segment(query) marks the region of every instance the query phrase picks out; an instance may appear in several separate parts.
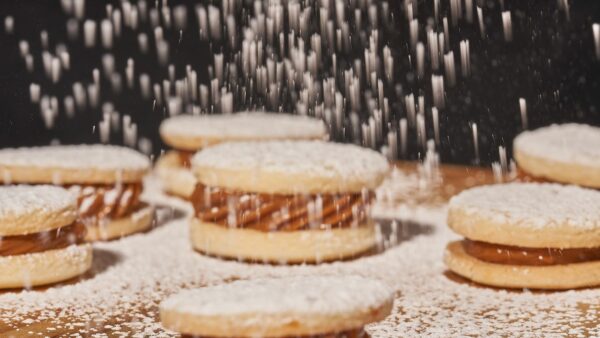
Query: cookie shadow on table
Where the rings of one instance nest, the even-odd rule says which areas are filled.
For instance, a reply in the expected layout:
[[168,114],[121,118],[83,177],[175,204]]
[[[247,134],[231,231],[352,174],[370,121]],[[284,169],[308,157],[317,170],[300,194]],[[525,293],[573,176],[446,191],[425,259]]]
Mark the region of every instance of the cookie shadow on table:
[[371,254],[378,254],[383,252],[396,246],[409,241],[418,236],[425,236],[433,234],[435,228],[432,224],[420,223],[412,221],[390,220],[378,219],[374,220],[379,224],[381,231],[381,241],[379,245],[372,250]]

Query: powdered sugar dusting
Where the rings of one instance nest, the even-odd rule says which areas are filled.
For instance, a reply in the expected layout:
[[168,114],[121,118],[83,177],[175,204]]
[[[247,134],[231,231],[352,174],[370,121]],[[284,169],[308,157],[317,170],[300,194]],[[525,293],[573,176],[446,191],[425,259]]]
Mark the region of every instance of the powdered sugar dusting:
[[600,169],[600,128],[582,124],[569,123],[560,125],[555,124],[547,127],[540,128],[536,130],[523,132],[514,139],[514,149],[527,155],[568,164],[569,163],[589,166]]
[[8,148],[0,150],[0,167],[5,166],[22,166],[44,168],[56,168],[90,170],[88,169],[111,170],[147,170],[150,166],[150,162],[148,158],[140,153],[131,149],[123,147],[107,145],[59,145],[57,146],[48,146],[25,148]]
[[318,138],[323,137],[328,133],[322,120],[299,115],[283,114],[260,112],[246,112],[244,113],[195,116],[189,115],[182,115],[170,118],[164,121],[160,128],[161,134],[169,134],[187,137],[244,138],[257,139],[294,138]]
[[[550,293],[512,292],[474,286],[449,279],[442,261],[443,251],[448,241],[459,238],[445,226],[445,212],[441,209],[413,215],[410,222],[397,223],[398,232],[410,237],[383,253],[354,260],[314,266],[275,266],[253,265],[210,258],[193,252],[187,240],[188,229],[184,219],[173,220],[148,233],[136,235],[117,241],[96,244],[93,272],[81,282],[48,289],[0,294],[0,335],[7,336],[33,331],[52,336],[137,337],[176,337],[175,333],[163,330],[158,321],[158,303],[181,290],[239,279],[292,276],[335,276],[358,275],[381,280],[398,291],[393,314],[385,320],[368,326],[367,333],[376,338],[427,336],[533,336],[556,336],[567,335],[600,336],[599,314],[600,306],[600,289],[592,289]],[[145,197],[164,204],[176,201],[150,191]],[[11,331],[18,326],[21,331]]]
[[490,218],[498,223],[509,223],[528,228],[539,228],[568,225],[574,228],[589,229],[600,227],[600,192],[575,186],[565,186],[557,184],[541,183],[510,183],[477,187],[464,191],[451,199],[449,205],[451,209],[456,208],[468,213]]
[[171,297],[161,304],[161,308],[187,314],[210,316],[230,316],[246,314],[254,314],[259,318],[264,315],[284,313],[289,313],[308,315],[331,315],[376,308],[391,300],[395,291],[378,280],[352,275],[347,276],[298,276],[267,279],[246,280],[197,289],[186,290]]
[[203,288],[187,290],[172,296],[161,304],[161,308],[178,312],[197,315],[210,316],[256,315],[257,319],[265,315],[276,315],[280,313],[310,315],[331,315],[376,308],[391,300],[394,295],[394,290],[377,280],[356,276],[300,276],[267,279],[263,278],[259,279],[240,281]]
[[297,174],[319,177],[339,177],[350,180],[355,179],[363,179],[371,182],[389,170],[389,165],[385,157],[375,151],[353,145],[333,143],[321,141],[266,141],[264,142],[236,142],[221,144],[206,149],[196,154],[192,159],[192,165],[198,167],[209,167],[219,169],[238,170],[259,170],[264,173]]
[[40,212],[50,213],[55,212],[61,212],[66,209],[71,208],[74,214],[76,210],[76,200],[74,195],[70,193],[64,188],[46,185],[32,186],[20,185],[14,186],[0,186],[0,218],[7,217],[18,217]]

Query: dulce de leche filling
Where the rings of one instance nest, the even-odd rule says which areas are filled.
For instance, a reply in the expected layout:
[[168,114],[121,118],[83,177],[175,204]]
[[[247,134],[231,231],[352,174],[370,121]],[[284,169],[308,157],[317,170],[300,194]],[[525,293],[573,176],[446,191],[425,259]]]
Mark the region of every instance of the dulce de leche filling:
[[179,160],[182,167],[187,168],[191,168],[191,159],[195,153],[193,152],[188,151],[176,150],[177,155],[179,156]]
[[368,217],[370,203],[374,197],[373,192],[311,195],[292,195],[253,193],[234,191],[216,187],[208,187],[198,183],[190,200],[194,206],[196,217],[202,221],[213,223],[227,227],[252,229],[262,231],[293,231],[298,230],[344,228],[364,225]]
[[31,234],[0,237],[0,256],[8,256],[42,252],[50,250],[61,249],[69,246],[73,244],[79,244],[84,241],[85,231],[85,226],[76,222],[73,224],[50,230]]
[[499,264],[537,266],[544,266],[568,264],[579,263],[600,260],[600,248],[575,248],[567,249],[545,248],[528,248],[513,246],[501,245],[484,242],[465,239],[461,242],[466,253],[482,261]]
[[139,200],[142,190],[142,185],[140,181],[135,183],[127,183],[112,185],[82,185],[70,186],[69,189],[78,191],[78,202],[80,218],[84,220],[100,220],[106,218],[116,219],[124,217],[130,214],[138,207],[140,200]]

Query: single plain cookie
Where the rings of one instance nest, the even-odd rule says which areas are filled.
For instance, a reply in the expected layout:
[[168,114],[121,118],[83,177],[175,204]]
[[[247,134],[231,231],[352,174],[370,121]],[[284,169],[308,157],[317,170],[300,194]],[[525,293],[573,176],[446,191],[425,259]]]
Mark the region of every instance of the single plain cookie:
[[2,236],[25,235],[59,228],[70,224],[74,222],[77,216],[77,205],[75,197],[65,189],[59,187],[49,186],[33,186],[20,185],[16,186],[4,186],[0,187],[0,241]]
[[391,313],[394,294],[394,290],[385,284],[375,279],[349,275],[350,276],[297,276],[267,279],[247,280],[183,291],[167,299],[161,304],[160,313],[162,324],[167,328],[184,334],[215,337],[291,337],[338,333],[363,328],[366,324],[382,320]]
[[125,217],[116,219],[104,219],[99,221],[100,224],[86,225],[86,233],[85,240],[89,242],[100,241],[104,241],[119,238],[136,233],[145,231],[151,228],[154,217],[154,207],[145,205]]
[[150,168],[150,162],[147,157],[134,150],[122,147],[106,145],[61,145],[26,148],[9,148],[0,150],[0,174],[5,184],[18,183],[36,184],[40,183],[65,185],[72,184],[113,184],[117,182],[127,183],[140,181]]
[[195,151],[217,143],[236,141],[285,139],[327,139],[327,131],[322,120],[299,115],[259,112],[244,112],[227,115],[204,115],[200,116],[182,115],[170,118],[163,121],[160,127],[160,136],[166,144],[180,150]]
[[451,229],[469,239],[499,244],[535,248],[589,248],[600,247],[600,192],[580,187],[546,183],[512,183],[477,187],[464,191],[450,200],[448,214],[448,224]]
[[574,184],[595,188],[600,188],[600,128],[587,125],[570,123],[561,125],[553,125],[532,131],[526,131],[517,136],[514,141],[514,156],[520,169],[533,176],[563,183]]
[[50,284],[70,279],[80,275],[87,271],[91,267],[92,259],[92,247],[88,244],[74,245],[65,248],[21,255],[5,256],[0,256],[0,289],[5,288],[17,288],[30,287]]
[[570,289],[595,286],[600,285],[600,260],[581,263],[541,266],[514,265],[489,263],[478,259],[466,253],[460,241],[456,241],[449,244],[446,249],[444,261],[448,268],[459,275],[481,284],[504,288],[558,289]]
[[233,259],[274,263],[317,263],[342,259],[357,256],[374,247],[377,242],[376,232],[374,224],[355,227],[326,230],[309,230],[265,232],[251,229],[235,228],[230,228],[192,218],[190,222],[190,236],[193,247],[200,252],[210,255]]
[[365,189],[374,189],[382,182],[390,167],[384,156],[372,150],[353,145],[333,143],[321,141],[265,141],[263,142],[237,142],[220,144],[206,149],[196,154],[192,159],[192,166],[198,180],[205,185],[258,193],[293,194],[359,192]]
[[170,151],[159,158],[155,167],[156,172],[163,186],[163,188],[167,193],[186,199],[190,197],[194,191],[197,181],[190,169],[184,168],[181,164],[180,156],[176,152]]

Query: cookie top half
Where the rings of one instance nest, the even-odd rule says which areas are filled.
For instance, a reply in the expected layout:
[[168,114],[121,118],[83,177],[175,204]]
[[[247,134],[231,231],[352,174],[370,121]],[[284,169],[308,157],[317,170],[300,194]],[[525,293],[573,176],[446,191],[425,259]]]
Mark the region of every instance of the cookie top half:
[[182,115],[167,119],[160,125],[160,134],[164,142],[176,149],[188,151],[195,151],[214,144],[233,141],[296,139],[325,139],[327,135],[327,130],[322,120],[305,116],[278,113],[256,112],[244,112],[235,114],[221,115],[204,115],[200,116]]
[[0,149],[0,177],[5,183],[82,184],[114,184],[118,182],[127,183],[140,181],[150,167],[150,161],[146,156],[134,150],[123,147],[108,145],[60,145],[24,148],[12,148]]
[[600,192],[592,189],[548,183],[511,183],[477,187],[461,192],[449,201],[448,224],[453,230],[469,239],[498,244],[531,248],[589,248],[600,247]]
[[205,185],[227,188],[247,192],[280,194],[315,193],[351,193],[360,192],[364,189],[374,189],[379,185],[389,170],[389,164],[384,156],[372,150],[353,145],[315,141],[265,141],[263,142],[236,142],[220,144],[198,152],[192,159],[193,170],[199,181]]
[[21,185],[13,186],[0,186],[0,236],[13,236],[24,235],[46,231],[69,225],[75,221],[77,214],[77,203],[74,195],[63,188],[54,186],[42,185],[33,186]]

